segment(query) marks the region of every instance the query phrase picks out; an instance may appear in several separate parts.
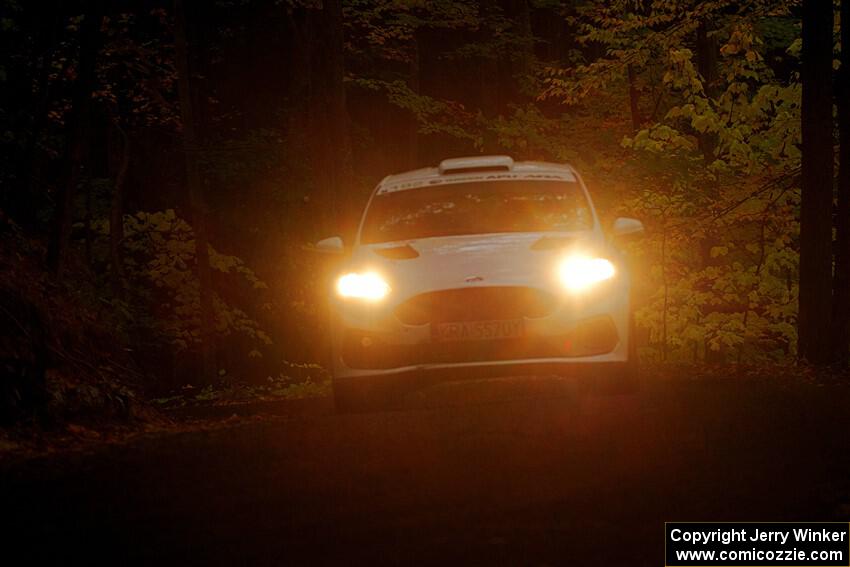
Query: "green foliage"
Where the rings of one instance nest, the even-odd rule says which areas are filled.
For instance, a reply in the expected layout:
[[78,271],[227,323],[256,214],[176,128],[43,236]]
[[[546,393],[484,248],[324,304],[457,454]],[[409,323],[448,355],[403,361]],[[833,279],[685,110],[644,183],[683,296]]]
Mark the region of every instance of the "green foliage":
[[[346,149],[331,138],[339,133],[327,123],[338,76],[328,65],[331,34],[322,29],[329,6],[315,0],[217,0],[205,8],[211,28],[189,38],[201,134],[197,148],[213,242],[232,248],[233,256],[211,246],[216,331],[223,359],[242,354],[260,377],[278,372],[265,366],[296,354],[317,359],[324,315],[321,299],[329,270],[299,251],[302,243],[324,237],[345,206],[356,210],[371,185],[389,170],[462,153],[505,151],[517,158],[567,161],[580,168],[604,214],[640,217],[649,228],[646,238],[629,245],[638,271],[639,323],[652,337],[645,355],[671,359],[760,360],[794,356],[796,314],[800,144],[799,24],[795,1],[763,0],[611,0],[503,2],[396,0],[346,0],[343,4],[345,77],[355,171],[345,170],[343,183],[329,171]],[[83,167],[74,213],[74,245],[84,245],[97,282],[86,299],[110,305],[127,324],[118,330],[134,343],[183,355],[192,355],[199,342],[198,295],[192,227],[172,210],[159,210],[182,203],[183,166],[170,3],[155,9],[110,8],[100,30],[91,153]],[[52,32],[21,1],[1,0],[3,43],[10,55],[0,62],[0,85],[17,95],[0,115],[0,182],[24,195],[44,191],[41,219],[49,218],[60,176],[79,54],[80,14],[61,13]],[[107,221],[120,159],[130,147],[124,206],[125,288],[111,296]],[[268,32],[253,26],[266,17],[286,33]],[[271,292],[247,265],[256,266],[275,289]],[[284,386],[310,390],[304,380]],[[100,237],[90,241],[88,223]]]
[[127,127],[153,126],[175,128],[179,126],[179,109],[176,104],[176,70],[168,49],[169,43],[163,40],[171,37],[169,15],[164,9],[158,8],[145,13],[123,12],[106,18],[103,25],[104,44],[100,51],[97,71],[99,88],[93,93],[94,99],[107,108],[114,118]]
[[[200,343],[200,312],[198,283],[195,274],[195,242],[191,226],[175,214],[174,210],[151,213],[143,212],[125,216],[124,227],[127,277],[136,283],[132,289],[138,299],[156,315],[148,321],[180,351],[191,350]],[[213,299],[215,318],[215,331],[221,336],[239,334],[249,338],[255,346],[245,356],[257,356],[260,352],[258,348],[273,343],[267,333],[241,309],[229,303],[216,293]],[[217,273],[240,279],[244,284],[257,291],[268,288],[239,257],[220,253],[210,245],[209,250],[210,267]],[[101,221],[95,226],[105,237],[109,232],[109,221]]]
[[[345,0],[344,7],[345,24],[348,29],[349,50],[360,57],[367,56],[371,62],[376,59],[388,61],[409,62],[415,57],[417,33],[427,30],[460,30],[473,31],[492,24],[496,18],[497,11],[482,12],[478,2],[464,0],[459,2],[443,0],[428,2],[417,0]],[[499,19],[500,29],[504,29],[507,23]]]
[[398,80],[389,82],[375,79],[357,79],[351,82],[361,87],[375,91],[383,92],[391,104],[408,111],[414,116],[419,126],[418,130],[420,134],[444,134],[459,139],[468,141],[477,146],[481,145],[481,134],[476,121],[476,116],[465,109],[463,105],[457,102],[441,100],[415,92],[404,81]]
[[170,408],[205,405],[222,405],[237,404],[254,401],[289,400],[328,396],[331,391],[330,379],[325,369],[316,364],[284,363],[285,371],[275,377],[269,376],[261,384],[253,384],[223,380],[216,384],[208,384],[199,390],[189,385],[184,386],[179,392],[154,400],[159,406]]
[[[421,132],[465,140],[480,149],[490,144],[519,158],[569,161],[583,170],[602,209],[643,219],[649,227],[648,237],[630,247],[639,271],[641,306],[637,321],[650,332],[649,357],[743,360],[780,359],[795,353],[798,194],[800,85],[795,72],[780,80],[776,67],[797,65],[799,25],[791,13],[795,3],[759,0],[742,5],[726,0],[694,3],[682,0],[583,2],[570,12],[562,3],[549,9],[562,9],[579,36],[580,49],[556,66],[529,65],[540,75],[523,83],[537,89],[537,103],[512,104],[497,117],[415,91],[403,69],[394,76],[353,78],[353,85],[383,93],[392,104],[412,113]],[[371,44],[370,61],[383,58],[410,64],[416,54],[417,31],[436,25],[427,14],[440,14],[440,6],[362,1],[357,10],[370,6],[380,14],[371,33],[362,21],[352,26],[353,38]],[[515,26],[506,25],[499,14],[477,26],[464,17],[472,12],[467,5],[459,16],[443,20],[443,25],[473,33],[486,27],[497,37],[492,41],[474,41],[450,48],[442,57],[478,60],[499,57],[506,44],[519,54],[524,37]],[[633,132],[629,103],[629,90],[636,94],[641,127]],[[704,54],[710,53],[711,76],[703,76]]]
[[[630,248],[637,267],[645,273],[639,288],[644,303],[637,313],[639,325],[649,329],[652,347],[644,355],[668,359],[777,360],[795,353],[797,251],[799,194],[796,185],[800,156],[800,87],[795,74],[787,82],[779,81],[765,59],[767,51],[792,50],[794,37],[786,3],[762,1],[732,12],[729,2],[652,2],[645,3],[619,2],[605,8],[592,1],[575,21],[583,32],[582,41],[606,45],[607,55],[588,64],[546,70],[542,98],[556,98],[569,106],[615,105],[628,110],[629,66],[643,113],[643,127],[635,133],[623,132],[621,146],[632,153],[625,161],[629,190],[619,208],[622,213],[642,218],[649,228],[648,237]],[[706,44],[716,55],[715,77],[710,85],[699,69],[695,32],[710,21]],[[596,143],[606,154],[612,151]]]
[[[498,5],[466,0],[459,2],[442,0],[431,2],[416,0],[348,0],[344,5],[348,52],[358,72],[349,77],[349,84],[383,94],[389,103],[410,113],[418,125],[419,135],[443,135],[470,143],[476,149],[483,147],[486,127],[480,111],[470,110],[461,102],[420,92],[418,82],[420,51],[423,36],[440,30],[442,36],[455,39],[439,52],[438,59],[448,65],[460,62],[492,63],[523,60],[533,51],[534,41],[528,30],[506,15]],[[513,78],[527,92],[535,81],[534,74],[518,73]],[[437,47],[430,42],[425,44],[431,51]]]

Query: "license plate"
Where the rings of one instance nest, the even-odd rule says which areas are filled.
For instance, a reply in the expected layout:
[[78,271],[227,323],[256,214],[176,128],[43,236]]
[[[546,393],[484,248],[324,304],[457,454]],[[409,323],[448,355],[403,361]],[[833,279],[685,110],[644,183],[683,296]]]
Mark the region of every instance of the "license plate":
[[524,324],[522,319],[507,320],[479,321],[441,323],[432,326],[432,336],[435,341],[460,341],[505,339],[522,337],[524,333]]

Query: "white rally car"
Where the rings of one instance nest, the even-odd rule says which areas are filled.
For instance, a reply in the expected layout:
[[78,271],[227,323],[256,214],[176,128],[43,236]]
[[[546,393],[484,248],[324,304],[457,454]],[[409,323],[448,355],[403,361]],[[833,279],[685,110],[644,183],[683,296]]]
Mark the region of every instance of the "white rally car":
[[[608,238],[643,232],[641,221],[619,217],[609,231],[603,231],[586,187],[577,172],[568,165],[539,162],[515,162],[507,155],[446,159],[439,166],[388,176],[376,187],[366,207],[345,265],[334,284],[332,303],[332,366],[336,406],[343,411],[384,404],[396,393],[431,375],[459,379],[474,375],[548,373],[575,375],[587,380],[597,377],[625,385],[634,380],[635,352],[629,275],[623,257]],[[343,241],[337,236],[317,242],[318,251],[343,252]]]

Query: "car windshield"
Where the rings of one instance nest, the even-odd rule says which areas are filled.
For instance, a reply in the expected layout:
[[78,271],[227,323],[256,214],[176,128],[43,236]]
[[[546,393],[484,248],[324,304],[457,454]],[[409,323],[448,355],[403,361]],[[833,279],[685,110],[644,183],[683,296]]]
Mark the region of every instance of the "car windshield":
[[369,244],[443,236],[519,232],[571,231],[591,229],[592,219],[586,198],[577,183],[560,180],[501,180],[457,183],[377,194],[372,200],[367,212],[361,235],[361,242]]

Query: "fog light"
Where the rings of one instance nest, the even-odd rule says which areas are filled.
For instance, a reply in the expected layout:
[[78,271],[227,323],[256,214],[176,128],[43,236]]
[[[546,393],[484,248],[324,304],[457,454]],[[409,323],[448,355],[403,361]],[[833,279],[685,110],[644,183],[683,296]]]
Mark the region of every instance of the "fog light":
[[362,337],[361,342],[361,346],[365,348],[371,347],[373,344],[373,339],[370,337]]

